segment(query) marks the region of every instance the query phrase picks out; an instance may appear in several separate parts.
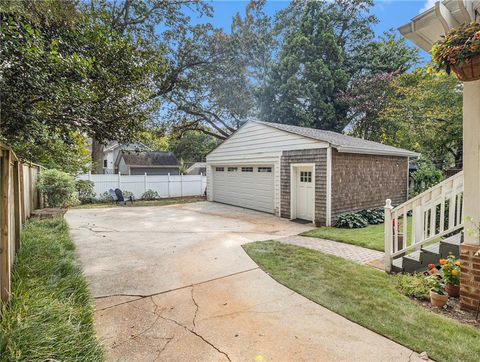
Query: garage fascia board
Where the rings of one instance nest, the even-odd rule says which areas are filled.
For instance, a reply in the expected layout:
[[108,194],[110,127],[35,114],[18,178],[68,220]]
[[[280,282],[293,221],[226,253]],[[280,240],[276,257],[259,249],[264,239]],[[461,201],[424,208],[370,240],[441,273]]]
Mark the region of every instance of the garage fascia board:
[[266,158],[260,159],[256,158],[248,159],[249,158],[233,160],[232,159],[224,160],[208,161],[208,165],[214,166],[237,165],[246,165],[244,166],[253,165],[258,166],[264,165],[268,165],[272,164],[276,162],[279,162],[280,156],[273,158]]
[[296,202],[296,198],[297,172],[294,168],[305,167],[312,167],[313,192],[314,196],[312,201],[313,203],[313,210],[312,223],[315,224],[315,215],[316,185],[315,163],[294,163],[290,165],[290,220],[296,219],[297,207]]
[[336,147],[332,145],[335,149],[336,148],[338,152],[345,153],[367,154],[372,155],[388,156],[409,157],[420,157],[421,153],[411,152],[407,152],[403,153],[401,152],[397,152],[381,151],[361,148],[343,147]]

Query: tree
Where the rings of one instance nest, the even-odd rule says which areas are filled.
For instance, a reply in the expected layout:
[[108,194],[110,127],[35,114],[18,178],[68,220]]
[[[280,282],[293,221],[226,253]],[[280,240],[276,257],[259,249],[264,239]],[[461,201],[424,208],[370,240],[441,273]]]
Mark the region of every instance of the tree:
[[35,155],[32,149],[41,145],[45,154],[57,152],[60,140],[64,143],[65,149],[74,144],[79,136],[88,136],[100,142],[110,139],[129,141],[150,116],[148,75],[156,63],[147,58],[145,52],[132,37],[123,36],[102,25],[91,22],[90,18],[79,12],[73,0],[41,2],[29,1],[2,4],[0,41],[3,59],[0,82],[2,104],[1,117],[2,121],[1,138],[11,145],[23,155]]
[[148,147],[154,151],[166,151],[169,146],[169,140],[164,127],[158,126],[151,126],[141,131],[135,138],[140,142]]
[[172,62],[176,64],[186,64],[184,68],[174,67],[183,70],[179,76],[181,81],[164,93],[165,105],[170,123],[174,125],[175,133],[180,135],[187,131],[200,131],[222,140],[228,137],[243,123],[256,116],[255,92],[258,86],[264,82],[272,52],[271,20],[263,11],[264,1],[251,1],[247,4],[244,16],[237,13],[233,19],[230,34],[207,25],[196,26],[188,32],[177,34],[180,51],[176,52]]
[[280,38],[281,46],[278,57],[272,66],[267,86],[260,91],[259,99],[261,119],[282,123],[291,123],[304,126],[340,131],[345,127],[348,108],[338,95],[347,89],[350,80],[364,68],[364,50],[373,39],[372,25],[377,19],[367,13],[373,2],[360,0],[350,1],[337,0],[333,2],[322,1],[314,2],[293,1],[288,8],[278,14],[276,21],[276,30]]
[[462,98],[463,88],[461,83],[452,76],[444,74],[434,74],[420,68],[409,74],[404,74],[396,78],[392,84],[392,91],[388,97],[385,108],[379,113],[379,130],[372,135],[371,139],[420,152],[439,168],[443,169],[453,166],[462,169]]
[[418,50],[407,45],[403,38],[398,38],[391,30],[384,33],[382,37],[378,40],[370,43],[369,47],[370,61],[360,75],[351,81],[347,90],[341,94],[341,99],[348,105],[349,109],[347,119],[351,134],[361,138],[370,139],[374,138],[376,133],[380,132],[379,114],[385,107],[392,92],[392,83],[395,77],[405,72],[418,62]]
[[[364,117],[359,116],[365,109],[351,109],[363,105],[358,103],[358,96],[365,99],[364,91],[366,86],[376,83],[380,74],[402,73],[418,61],[418,52],[405,44],[404,40],[398,39],[392,31],[388,31],[378,39],[374,38],[372,27],[377,21],[376,17],[369,14],[373,2],[367,0],[311,1],[307,2],[295,1],[285,10],[279,13],[275,21],[278,40],[280,47],[277,59],[274,59],[267,84],[259,93],[260,116],[263,120],[331,130],[340,132],[352,121],[358,122],[363,117],[368,124],[374,114]],[[381,93],[374,89],[371,99],[378,98]],[[371,81],[364,80],[371,77]]]
[[247,4],[245,15],[236,14],[229,34],[208,24],[178,28],[177,31],[162,35],[166,46],[166,57],[167,71],[155,78],[156,91],[153,97],[162,101],[162,122],[167,123],[180,138],[184,132],[199,131],[222,140],[226,138],[244,122],[254,117],[256,109],[254,94],[259,82],[266,73],[266,68],[271,55],[271,45],[270,18],[263,13],[264,1],[252,1]]
[[214,149],[219,143],[218,139],[199,131],[188,131],[180,138],[176,138],[172,134],[169,148],[179,160],[187,162],[200,162],[205,161],[206,155]]
[[351,88],[341,95],[344,102],[349,105],[348,122],[348,127],[350,127],[350,134],[354,136],[370,140],[375,139],[377,135],[381,133],[382,125],[378,115],[387,105],[390,95],[393,91],[392,83],[397,73],[380,73],[355,80]]

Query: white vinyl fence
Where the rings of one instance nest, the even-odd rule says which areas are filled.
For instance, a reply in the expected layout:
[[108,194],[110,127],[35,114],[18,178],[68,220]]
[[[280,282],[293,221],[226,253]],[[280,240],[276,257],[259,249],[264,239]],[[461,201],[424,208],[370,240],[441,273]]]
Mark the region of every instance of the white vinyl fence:
[[133,193],[136,199],[140,199],[143,193],[149,190],[156,191],[161,198],[174,197],[193,196],[204,195],[206,187],[206,176],[200,175],[131,175],[109,174],[79,174],[76,179],[91,180],[94,184],[94,190],[97,198],[106,191],[118,188],[124,191],[128,191]]

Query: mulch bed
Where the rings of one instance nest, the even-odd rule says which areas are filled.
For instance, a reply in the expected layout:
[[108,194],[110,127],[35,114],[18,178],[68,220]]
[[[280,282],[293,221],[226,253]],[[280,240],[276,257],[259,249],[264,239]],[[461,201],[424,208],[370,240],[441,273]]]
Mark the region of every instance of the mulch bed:
[[476,321],[476,311],[469,311],[460,309],[460,302],[459,298],[449,298],[447,304],[442,308],[433,307],[429,301],[421,300],[412,297],[412,300],[435,313],[440,314],[446,317],[457,320],[461,323],[468,324],[480,329],[480,313],[478,318]]

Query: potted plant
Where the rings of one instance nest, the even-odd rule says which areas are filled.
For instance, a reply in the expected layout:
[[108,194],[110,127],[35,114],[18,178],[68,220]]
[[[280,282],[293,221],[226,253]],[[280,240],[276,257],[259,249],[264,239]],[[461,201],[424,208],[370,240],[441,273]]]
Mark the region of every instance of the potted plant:
[[463,25],[457,29],[451,29],[447,35],[443,36],[441,40],[434,44],[431,51],[433,61],[436,65],[436,70],[445,70],[449,75],[451,70],[455,73],[458,79],[462,81],[474,81],[480,79],[480,23],[473,23]]
[[446,295],[443,289],[439,279],[436,273],[436,268],[434,271],[430,270],[431,275],[427,277],[428,284],[430,287],[430,300],[432,305],[436,307],[440,308],[444,307],[448,300],[448,295]]
[[460,266],[460,261],[456,259],[454,255],[450,255],[445,259],[440,259],[441,271],[442,277],[445,283],[445,290],[450,297],[459,297],[460,293],[460,273],[461,275]]

